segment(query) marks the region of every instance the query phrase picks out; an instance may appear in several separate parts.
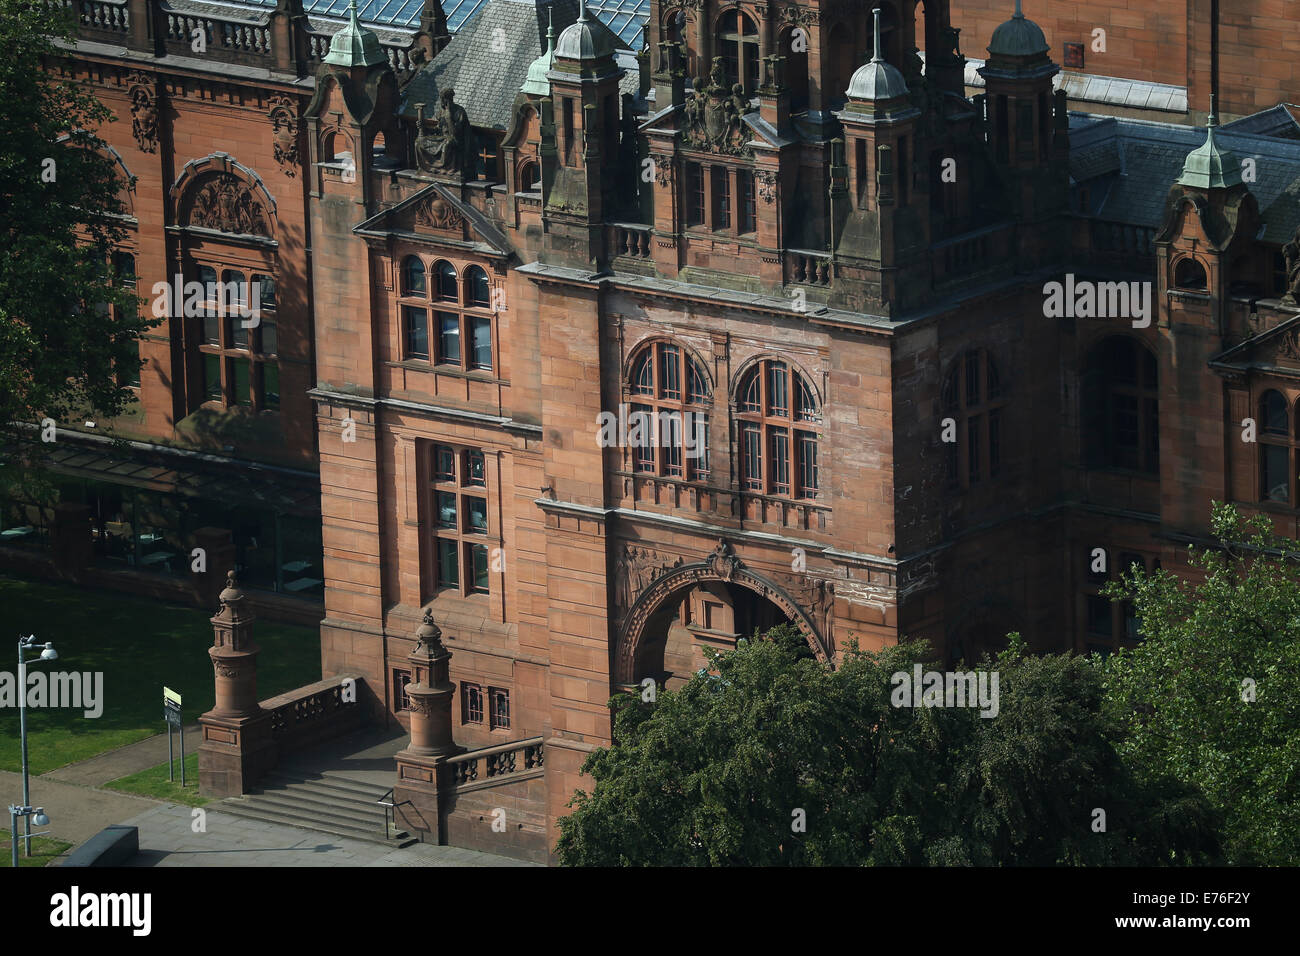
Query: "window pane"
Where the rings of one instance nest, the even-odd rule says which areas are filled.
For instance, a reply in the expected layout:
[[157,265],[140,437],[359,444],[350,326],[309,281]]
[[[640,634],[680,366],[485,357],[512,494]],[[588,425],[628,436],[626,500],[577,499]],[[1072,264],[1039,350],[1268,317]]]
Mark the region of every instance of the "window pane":
[[968,419],[968,479],[971,484],[979,483],[981,476],[981,416],[976,415]]
[[740,404],[742,411],[751,412],[761,412],[760,396],[759,374],[757,368],[750,375],[743,389]]
[[699,364],[693,360],[688,359],[688,383],[687,402],[691,404],[706,404],[710,396],[710,391],[707,380],[703,371]]
[[675,400],[681,398],[680,361],[680,353],[676,346],[664,345],[661,349],[660,365],[662,386],[661,397]]
[[278,410],[280,406],[280,389],[278,365],[274,363],[262,363],[263,385],[263,407],[272,410]]
[[439,348],[438,361],[443,364],[461,364],[460,329],[460,319],[459,315],[448,313],[436,312],[439,329]]
[[1286,403],[1280,393],[1270,390],[1263,395],[1260,401],[1260,430],[1267,433],[1288,436],[1289,430],[1288,413]]
[[260,328],[261,332],[260,347],[262,353],[268,355],[278,354],[278,330],[275,321],[269,321],[264,314],[261,319]]
[[490,688],[490,725],[492,729],[508,729],[510,725],[509,694],[504,689]]
[[435,448],[434,461],[434,481],[453,481],[455,477],[455,453],[450,447],[438,444]]
[[406,341],[406,358],[412,358],[429,359],[428,343],[427,314],[425,310],[411,307],[403,306],[403,317]]
[[436,493],[437,521],[440,528],[457,529],[457,497],[455,493],[441,491]]
[[772,461],[770,467],[773,494],[788,494],[790,489],[789,482],[789,433],[784,429],[772,430],[771,436],[772,448]]
[[649,406],[633,405],[629,416],[628,429],[628,441],[633,449],[633,458],[634,470],[655,472],[654,413]]
[[222,401],[221,366],[221,358],[214,355],[204,355],[204,381],[205,401]]
[[653,380],[653,348],[648,348],[641,353],[633,367],[631,391],[635,394],[654,395]]
[[762,472],[761,429],[755,425],[744,425],[742,432],[743,462],[743,476],[747,488],[762,490]]
[[1285,503],[1290,499],[1289,449],[1283,446],[1260,444],[1261,460],[1261,500]]
[[473,368],[487,370],[492,370],[491,318],[487,317],[480,317],[476,316],[471,318],[473,342]]
[[683,473],[683,422],[679,412],[660,412],[660,416],[666,416],[666,421],[661,417],[667,432],[664,450],[664,474],[681,477]]
[[203,340],[204,344],[215,345],[220,346],[220,320],[214,312],[204,314],[203,321]]
[[798,447],[799,461],[799,475],[800,487],[799,492],[802,497],[814,497],[819,486],[818,481],[817,440],[813,437],[800,434]]
[[[274,278],[266,275],[255,275],[254,279],[258,284],[258,295],[261,312],[275,311],[277,307],[276,286]],[[262,323],[266,321],[265,316]]]
[[438,546],[438,583],[440,587],[459,588],[458,548],[459,544],[455,540],[439,538],[437,542]]
[[459,302],[459,289],[456,271],[449,262],[441,261],[436,266],[438,277],[438,295],[441,299],[455,302]]
[[468,270],[466,283],[467,303],[479,307],[488,307],[490,303],[490,292],[487,274],[482,268],[475,266]]
[[229,347],[246,350],[249,346],[249,330],[244,319],[237,315],[228,315],[226,319]]
[[485,482],[484,455],[481,451],[472,450],[467,453],[467,471],[466,484],[471,485],[483,486]]
[[238,406],[251,406],[251,362],[247,359],[234,359],[233,363],[235,390],[235,401]]
[[487,504],[486,499],[467,497],[466,502],[469,526],[466,530],[471,533],[486,534],[488,529]]
[[817,421],[817,416],[816,402],[811,389],[803,377],[795,373],[794,377],[796,386],[796,417],[801,421]]
[[119,283],[125,288],[134,288],[136,280],[135,267],[135,259],[132,254],[124,252],[115,252],[113,256],[113,266],[115,275]]
[[426,292],[426,280],[424,264],[417,256],[409,256],[404,261],[402,271],[402,294],[423,296]]
[[488,551],[485,545],[470,545],[473,575],[472,589],[476,591],[485,592],[489,591],[488,582]]
[[779,362],[774,362],[769,366],[768,387],[769,414],[783,417],[789,415],[789,409],[787,385],[787,373],[786,366]]

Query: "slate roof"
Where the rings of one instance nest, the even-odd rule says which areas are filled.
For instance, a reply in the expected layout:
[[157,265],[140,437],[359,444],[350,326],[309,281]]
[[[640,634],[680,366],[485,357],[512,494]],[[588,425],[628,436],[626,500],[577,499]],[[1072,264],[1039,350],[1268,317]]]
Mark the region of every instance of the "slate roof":
[[[479,13],[458,32],[444,50],[412,78],[403,93],[402,115],[414,118],[416,103],[425,102],[427,117],[435,113],[441,90],[449,86],[456,90],[456,102],[465,108],[474,127],[503,130],[510,126],[513,104],[531,64],[545,51],[548,9],[553,5],[545,0],[484,0]],[[554,26],[557,36],[578,18],[578,0],[554,0]]]
[[[1159,228],[1162,222],[1168,190],[1179,176],[1189,153],[1206,142],[1205,128],[1116,117],[1107,117],[1071,112],[1071,174],[1076,183],[1088,184],[1091,192],[1104,191],[1104,197],[1096,203],[1095,216],[1105,221]],[[1300,142],[1286,137],[1284,126],[1278,136],[1241,131],[1243,126],[1277,127],[1276,118],[1259,120],[1259,114],[1218,128],[1215,141],[1241,159],[1254,158],[1256,181],[1247,184],[1259,205],[1265,225],[1259,239],[1279,245],[1289,240],[1300,223]]]

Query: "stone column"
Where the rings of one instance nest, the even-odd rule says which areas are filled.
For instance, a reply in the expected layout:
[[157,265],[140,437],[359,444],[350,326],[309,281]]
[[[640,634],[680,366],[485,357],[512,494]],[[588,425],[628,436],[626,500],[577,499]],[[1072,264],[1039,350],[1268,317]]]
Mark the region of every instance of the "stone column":
[[452,732],[452,702],[455,686],[449,679],[450,654],[441,643],[441,631],[433,621],[431,612],[426,610],[422,624],[416,631],[417,644],[408,658],[412,668],[412,680],[405,690],[410,700],[410,741],[407,747],[396,755],[397,782],[394,788],[395,817],[398,826],[420,834],[423,841],[444,843],[439,789],[446,775],[445,760],[466,750],[454,743]]
[[202,740],[199,750],[200,792],[206,796],[223,797],[245,793],[276,761],[276,750],[271,733],[271,714],[259,706],[256,685],[256,663],[259,649],[252,641],[253,614],[245,605],[245,598],[231,570],[219,599],[221,607],[212,620],[215,641],[209,652],[215,674],[215,707],[200,718]]

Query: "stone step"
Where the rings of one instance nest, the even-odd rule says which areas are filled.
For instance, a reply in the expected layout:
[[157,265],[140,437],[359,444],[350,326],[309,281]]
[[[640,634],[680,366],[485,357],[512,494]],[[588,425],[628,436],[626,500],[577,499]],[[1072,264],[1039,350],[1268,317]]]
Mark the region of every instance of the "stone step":
[[302,792],[298,790],[274,789],[264,789],[246,796],[258,798],[253,803],[283,808],[288,811],[296,811],[310,818],[318,817],[325,820],[382,832],[385,818],[384,809],[377,805],[342,803]]
[[278,768],[265,775],[264,780],[269,784],[285,786],[294,785],[307,785],[318,789],[336,792],[345,797],[376,800],[386,792],[388,788],[363,781],[354,780],[330,771],[323,772],[290,768]]
[[235,816],[293,827],[396,848],[407,846],[418,841],[405,831],[397,831],[387,838],[383,832],[383,823],[376,827],[370,828],[352,823],[321,819],[319,815],[262,801],[254,794],[222,800],[215,808]]
[[266,792],[292,792],[317,801],[335,805],[382,810],[377,801],[387,792],[374,787],[365,791],[339,788],[322,781],[295,781],[267,776],[262,783],[260,790]]

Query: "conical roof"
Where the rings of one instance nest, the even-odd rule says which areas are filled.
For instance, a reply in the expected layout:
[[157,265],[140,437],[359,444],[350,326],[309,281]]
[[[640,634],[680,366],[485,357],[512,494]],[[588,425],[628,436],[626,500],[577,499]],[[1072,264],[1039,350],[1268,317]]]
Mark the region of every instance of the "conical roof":
[[553,4],[548,10],[547,49],[529,66],[525,80],[521,87],[521,92],[528,94],[540,96],[548,96],[550,92],[549,82],[547,75],[554,61],[556,50],[555,35],[553,27]]
[[1033,21],[1026,18],[1023,14],[1020,0],[1016,0],[1015,11],[1012,18],[999,26],[994,32],[987,50],[993,56],[1016,57],[1036,56],[1048,52],[1049,48],[1042,30]]
[[851,79],[846,93],[850,99],[871,102],[889,100],[907,95],[908,88],[901,71],[884,60],[881,50],[881,9],[876,7],[873,11],[874,17],[874,53],[871,60],[856,70]]
[[351,0],[348,21],[331,39],[329,51],[323,61],[328,64],[345,67],[372,66],[387,62],[387,57],[381,46],[375,33],[361,26],[358,20],[356,0]]
[[1217,112],[1215,99],[1212,93],[1210,113],[1207,119],[1206,141],[1187,156],[1182,173],[1177,181],[1181,185],[1205,189],[1230,187],[1242,183],[1241,163],[1231,151],[1220,147],[1214,135],[1217,124]]

